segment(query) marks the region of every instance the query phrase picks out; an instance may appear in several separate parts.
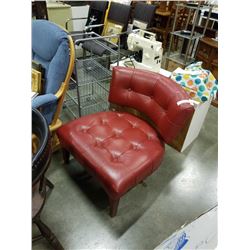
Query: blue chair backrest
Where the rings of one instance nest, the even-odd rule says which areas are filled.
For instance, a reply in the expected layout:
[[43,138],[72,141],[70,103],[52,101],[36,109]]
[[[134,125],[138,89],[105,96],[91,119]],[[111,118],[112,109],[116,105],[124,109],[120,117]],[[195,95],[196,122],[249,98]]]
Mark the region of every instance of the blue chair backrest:
[[45,20],[32,20],[32,59],[39,63],[44,67],[45,71],[45,79],[44,94],[51,93],[55,94],[58,90],[65,79],[69,65],[70,55],[68,40],[67,35],[69,35],[65,31],[55,24],[49,21]]

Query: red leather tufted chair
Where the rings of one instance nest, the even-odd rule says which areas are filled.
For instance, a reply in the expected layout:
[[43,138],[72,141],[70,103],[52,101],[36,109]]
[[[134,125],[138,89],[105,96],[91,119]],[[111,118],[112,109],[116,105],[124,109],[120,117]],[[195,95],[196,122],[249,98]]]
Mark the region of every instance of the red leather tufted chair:
[[164,153],[164,142],[168,143],[172,141],[191,117],[194,111],[193,107],[187,103],[178,106],[177,101],[189,99],[188,95],[181,87],[171,80],[159,74],[147,71],[122,67],[114,67],[113,72],[109,97],[110,104],[111,103],[125,107],[130,110],[132,108],[142,113],[147,121],[151,120],[150,124],[144,120],[131,113],[115,111],[101,112],[85,116],[70,122],[62,126],[57,132],[63,149],[64,161],[69,163],[69,155],[70,153],[87,169],[90,174],[98,180],[108,195],[110,203],[110,214],[112,217],[116,215],[119,200],[127,191],[135,186],[156,170],[160,165],[162,161]]

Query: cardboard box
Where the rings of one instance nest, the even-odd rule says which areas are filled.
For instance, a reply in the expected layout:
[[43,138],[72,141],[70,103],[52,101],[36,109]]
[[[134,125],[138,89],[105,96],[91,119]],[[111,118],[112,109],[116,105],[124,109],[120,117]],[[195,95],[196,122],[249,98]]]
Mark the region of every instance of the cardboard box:
[[187,224],[185,224],[178,230],[165,240],[161,244],[154,249],[156,250],[164,250],[169,249],[173,250],[196,249],[215,249],[217,245],[217,234],[218,236],[217,229],[217,205],[215,207],[206,212],[202,214],[191,222]]

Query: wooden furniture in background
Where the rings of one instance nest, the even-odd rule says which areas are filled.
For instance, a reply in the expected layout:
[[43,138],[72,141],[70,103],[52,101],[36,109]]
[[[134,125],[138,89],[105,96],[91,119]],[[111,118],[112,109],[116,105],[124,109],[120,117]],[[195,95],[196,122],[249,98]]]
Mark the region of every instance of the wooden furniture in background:
[[46,1],[32,1],[32,18],[39,19],[44,19],[48,20],[48,15]]
[[174,2],[169,2],[168,6],[165,1],[162,1],[159,6],[160,7],[156,9],[154,20],[154,27],[152,28],[152,32],[156,33],[157,37],[157,40],[162,41],[162,46],[164,51],[166,50],[167,46],[167,41],[168,35],[171,30],[171,17],[173,13],[172,11],[173,3]]
[[[204,38],[200,39],[196,53],[196,59],[197,61],[201,61],[203,62],[202,67],[211,71],[215,78],[218,80],[218,41],[208,37],[202,37]],[[212,105],[218,107],[218,93],[217,96],[215,100],[213,102],[212,100]]]
[[205,38],[200,39],[197,50],[196,55],[196,60],[200,60],[203,61],[203,68],[208,69],[212,72],[216,79],[218,78],[218,43],[217,41],[213,39],[208,37],[203,37]]

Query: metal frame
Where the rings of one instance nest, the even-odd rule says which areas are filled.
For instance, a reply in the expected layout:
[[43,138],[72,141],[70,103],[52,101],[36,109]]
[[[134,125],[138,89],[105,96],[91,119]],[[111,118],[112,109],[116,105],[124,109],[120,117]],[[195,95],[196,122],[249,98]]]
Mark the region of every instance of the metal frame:
[[[189,64],[193,61],[194,61],[193,54],[194,56],[194,49],[198,43],[199,39],[203,37],[207,28],[208,23],[210,18],[213,6],[214,5],[209,5],[203,6],[200,1],[197,6],[190,6],[186,4],[180,3],[176,4],[176,8],[174,21],[172,31],[170,34],[170,42],[167,54],[166,65],[165,65],[167,69],[169,61],[173,61],[180,64],[185,66]],[[185,35],[181,34],[181,31],[175,31],[176,22],[177,20],[179,7],[189,8],[189,11],[185,26],[185,30],[187,29],[190,19],[191,15],[191,11],[192,11],[196,12],[194,14],[193,23],[190,35]],[[209,8],[209,12],[208,14],[206,23],[203,30],[202,34],[199,33],[194,31],[199,19],[199,11],[203,9],[204,8]],[[175,36],[183,38],[182,45],[181,43],[180,51],[175,53],[171,53],[171,49],[174,35]],[[188,43],[185,54],[183,56],[182,53],[185,39],[188,39]],[[191,44],[193,41],[193,45],[191,50],[190,52]]]
[[[110,57],[114,58],[117,62],[117,66],[119,66],[120,54],[120,34],[116,34],[108,36],[101,36],[93,31],[91,32],[86,32],[74,34],[70,36],[78,38],[80,34],[84,37],[74,40],[75,47],[87,41],[91,41],[103,47],[110,55],[96,56],[91,51],[89,57],[79,58],[75,58],[75,67],[74,71],[75,75],[75,79],[71,77],[70,85],[65,98],[64,107],[68,109],[73,116],[75,118],[92,113],[100,111],[108,110],[108,99],[109,85],[111,78],[111,72],[109,68]],[[107,40],[113,38],[118,38],[118,44],[115,44]],[[104,67],[108,64],[108,68]]]

